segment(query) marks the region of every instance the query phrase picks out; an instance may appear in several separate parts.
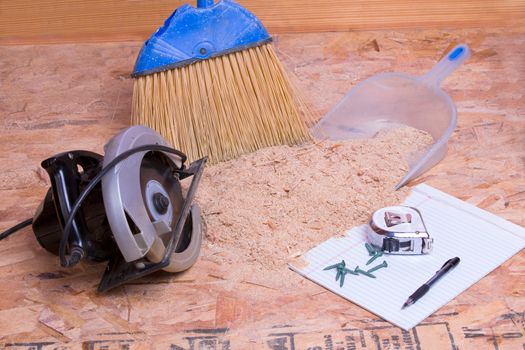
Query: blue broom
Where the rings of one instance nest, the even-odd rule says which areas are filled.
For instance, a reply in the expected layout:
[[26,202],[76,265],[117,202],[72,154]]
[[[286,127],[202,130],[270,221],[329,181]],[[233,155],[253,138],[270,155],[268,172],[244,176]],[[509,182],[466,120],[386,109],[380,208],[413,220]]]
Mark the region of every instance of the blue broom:
[[215,3],[211,0],[197,0],[197,8],[186,4],[178,8],[145,43],[137,59],[132,76],[135,78],[132,111],[132,123],[148,126],[158,131],[176,148],[183,150],[191,160],[207,155],[211,163],[235,158],[241,154],[274,145],[301,143],[311,138],[289,81],[271,45],[271,38],[261,22],[250,12],[232,0],[222,0]]

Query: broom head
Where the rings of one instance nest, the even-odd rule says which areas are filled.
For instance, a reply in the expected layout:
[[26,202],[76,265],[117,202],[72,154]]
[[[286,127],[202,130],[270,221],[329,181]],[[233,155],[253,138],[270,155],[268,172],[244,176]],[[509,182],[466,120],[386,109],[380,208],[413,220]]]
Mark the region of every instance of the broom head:
[[270,44],[271,38],[262,24],[253,14],[231,0],[222,0],[213,5],[213,0],[198,0],[197,9],[187,4],[177,9],[145,43],[137,59],[132,77],[136,78],[134,88],[132,114],[132,123],[148,126],[158,131],[176,147],[184,151],[190,159],[197,159],[208,154],[211,163],[233,158],[243,153],[274,145],[299,143],[309,139],[309,134],[298,107],[299,102],[294,95],[289,81]]

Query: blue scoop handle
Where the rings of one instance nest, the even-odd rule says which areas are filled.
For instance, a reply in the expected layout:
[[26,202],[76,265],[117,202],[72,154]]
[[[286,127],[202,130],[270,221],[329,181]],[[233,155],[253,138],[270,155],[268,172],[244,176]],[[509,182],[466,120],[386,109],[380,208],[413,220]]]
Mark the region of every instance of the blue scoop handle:
[[471,53],[468,45],[464,44],[460,44],[455,47],[428,72],[428,73],[421,77],[422,80],[428,83],[439,86],[444,79],[448,76],[456,69],[466,60],[470,57]]

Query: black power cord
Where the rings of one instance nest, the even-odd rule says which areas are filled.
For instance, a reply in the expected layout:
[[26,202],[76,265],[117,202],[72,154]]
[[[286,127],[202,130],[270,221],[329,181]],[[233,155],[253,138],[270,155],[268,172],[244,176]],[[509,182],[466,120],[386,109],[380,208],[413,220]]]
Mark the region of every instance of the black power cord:
[[0,240],[2,240],[6,238],[12,234],[23,228],[32,224],[33,220],[34,219],[30,218],[19,223],[12,227],[1,233],[0,234]]
[[[66,249],[73,221],[78,211],[85,200],[94,188],[108,172],[118,164],[134,154],[146,151],[159,151],[178,155],[181,159],[181,163],[184,164],[187,158],[185,154],[173,148],[156,144],[152,145],[145,145],[134,148],[124,152],[117,156],[94,177],[84,189],[76,200],[66,221],[60,243],[59,250],[59,254],[61,266],[66,267],[71,267],[77,264],[83,256],[83,250],[73,248],[69,257],[66,256]],[[30,218],[8,229],[0,234],[0,240],[4,239],[19,230],[31,224],[34,219]]]

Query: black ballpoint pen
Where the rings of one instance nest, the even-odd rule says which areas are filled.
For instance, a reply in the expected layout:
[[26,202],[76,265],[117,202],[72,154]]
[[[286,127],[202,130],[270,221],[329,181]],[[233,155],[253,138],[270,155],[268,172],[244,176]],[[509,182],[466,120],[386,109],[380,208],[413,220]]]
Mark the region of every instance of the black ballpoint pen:
[[413,304],[429,291],[430,287],[438,280],[449,271],[453,268],[458,265],[460,261],[460,257],[456,257],[446,261],[444,265],[438,270],[432,278],[420,287],[411,295],[409,297],[405,303],[403,304],[402,309]]

